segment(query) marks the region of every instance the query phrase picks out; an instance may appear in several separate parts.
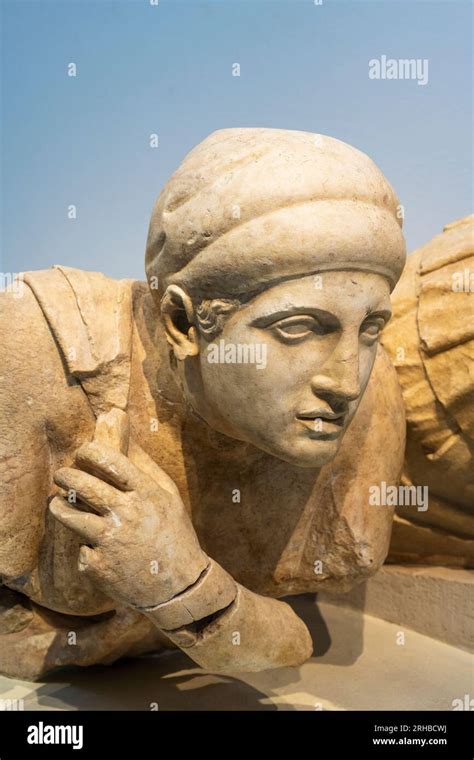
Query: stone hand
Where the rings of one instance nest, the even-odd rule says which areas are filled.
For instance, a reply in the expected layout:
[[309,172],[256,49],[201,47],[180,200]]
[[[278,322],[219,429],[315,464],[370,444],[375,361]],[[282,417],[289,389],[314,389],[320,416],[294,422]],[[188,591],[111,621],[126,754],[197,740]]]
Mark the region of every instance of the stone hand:
[[200,547],[198,539],[175,484],[164,472],[142,452],[147,471],[138,467],[126,456],[108,445],[96,441],[81,446],[75,457],[75,466],[59,469],[54,476],[55,483],[67,492],[68,499],[56,494],[50,504],[50,512],[64,525],[77,533],[83,541],[79,556],[79,570],[87,574],[105,594],[120,602],[138,608],[152,607],[167,601],[195,583],[208,564],[208,559]]

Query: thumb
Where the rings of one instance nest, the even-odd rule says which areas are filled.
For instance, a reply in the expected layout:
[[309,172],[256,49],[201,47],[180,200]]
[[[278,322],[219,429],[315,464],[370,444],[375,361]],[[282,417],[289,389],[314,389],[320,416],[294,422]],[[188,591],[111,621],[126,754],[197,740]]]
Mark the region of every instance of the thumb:
[[178,489],[175,483],[159,465],[136,443],[134,439],[131,438],[128,453],[130,460],[139,470],[152,478],[156,483],[173,496],[180,498]]

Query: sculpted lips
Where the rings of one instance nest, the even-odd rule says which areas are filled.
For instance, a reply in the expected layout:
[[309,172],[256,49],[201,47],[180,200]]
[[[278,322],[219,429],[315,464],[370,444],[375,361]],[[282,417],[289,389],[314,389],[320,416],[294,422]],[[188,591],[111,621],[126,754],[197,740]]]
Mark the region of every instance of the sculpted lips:
[[325,409],[316,409],[309,411],[302,412],[295,416],[311,433],[310,437],[328,439],[336,438],[341,434],[344,423],[345,413],[338,413]]

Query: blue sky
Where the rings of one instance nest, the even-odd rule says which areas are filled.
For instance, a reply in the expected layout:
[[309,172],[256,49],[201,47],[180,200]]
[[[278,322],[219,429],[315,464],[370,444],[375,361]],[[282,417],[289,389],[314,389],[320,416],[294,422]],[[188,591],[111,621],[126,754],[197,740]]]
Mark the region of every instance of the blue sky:
[[[59,263],[103,272],[118,277],[142,277],[145,239],[152,205],[169,175],[193,146],[215,129],[234,126],[265,126],[313,131],[337,137],[370,154],[391,181],[405,208],[405,229],[409,251],[436,235],[444,224],[471,212],[472,132],[470,6],[468,2],[418,0],[324,0],[321,6],[310,0],[191,0],[160,0],[156,7],[147,0],[2,0],[3,65],[2,94],[3,129],[2,198],[2,271],[18,272]],[[412,80],[370,80],[367,62],[380,57],[429,59],[429,79],[425,87]],[[159,148],[149,147],[150,133],[159,134]],[[67,77],[67,65],[74,61],[78,76]],[[67,209],[74,203],[78,218],[68,220]],[[232,63],[240,63],[241,77],[232,77]]]

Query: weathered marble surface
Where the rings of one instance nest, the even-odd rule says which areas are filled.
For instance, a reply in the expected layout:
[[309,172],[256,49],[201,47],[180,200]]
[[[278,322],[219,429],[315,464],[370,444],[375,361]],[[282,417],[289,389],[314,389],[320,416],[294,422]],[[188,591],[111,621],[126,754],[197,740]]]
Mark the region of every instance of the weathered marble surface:
[[413,253],[408,259],[405,270],[392,296],[393,317],[383,334],[382,343],[389,353],[401,384],[407,418],[407,445],[402,484],[428,487],[430,507],[425,511],[404,507],[397,507],[389,558],[397,562],[474,567],[474,375],[474,217],[470,216],[447,225],[442,233]]
[[[145,260],[149,286],[64,267],[25,275],[22,294],[4,293],[1,332],[5,368],[2,386],[2,504],[0,514],[1,672],[36,679],[60,664],[109,662],[123,655],[178,645],[198,664],[222,672],[297,665],[310,656],[313,647],[306,625],[280,597],[322,589],[344,591],[374,573],[387,556],[394,507],[369,504],[369,488],[376,483],[398,484],[405,450],[404,406],[395,370],[377,340],[390,311],[390,293],[402,271],[405,255],[398,200],[386,180],[367,155],[325,136],[279,130],[235,129],[216,132],[192,151],[164,188],[152,216]],[[210,361],[209,347],[225,344],[259,346],[266,363]]]

